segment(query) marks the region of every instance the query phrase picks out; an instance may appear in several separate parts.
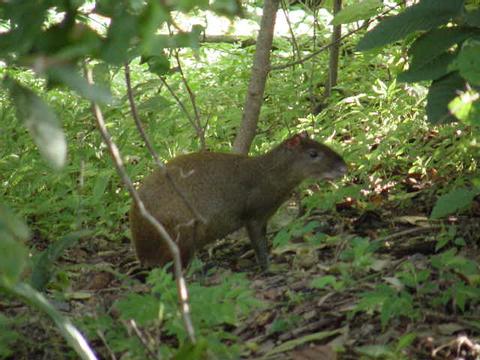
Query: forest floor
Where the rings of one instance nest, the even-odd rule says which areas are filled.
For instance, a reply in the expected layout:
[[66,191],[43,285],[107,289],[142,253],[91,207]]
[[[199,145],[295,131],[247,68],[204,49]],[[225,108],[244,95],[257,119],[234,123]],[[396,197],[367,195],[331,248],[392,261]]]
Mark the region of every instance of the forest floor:
[[[480,229],[479,215],[480,203],[476,202],[470,215],[462,217],[450,217],[447,221],[432,223],[423,209],[428,201],[420,196],[412,198],[411,207],[399,209],[387,206],[360,214],[348,203],[337,205],[337,214],[312,214],[309,220],[318,220],[331,225],[330,235],[338,235],[342,240],[313,247],[301,238],[294,239],[289,246],[273,249],[269,273],[260,273],[256,267],[254,254],[245,235],[241,232],[214,244],[199,254],[204,271],[195,273],[187,279],[198,281],[206,286],[217,284],[234,272],[245,272],[256,297],[267,305],[256,310],[236,328],[229,327],[229,331],[236,335],[241,343],[248,344],[242,358],[255,359],[357,359],[361,358],[452,359],[478,359],[480,352],[478,337],[480,330],[480,315],[474,318],[464,315],[453,302],[447,302],[441,311],[430,306],[433,297],[441,297],[451,284],[431,267],[428,256],[435,254],[439,236],[445,236],[444,230],[449,225],[456,225],[457,233],[466,243],[463,255],[470,259],[480,259],[478,236]],[[66,257],[82,266],[70,298],[77,304],[70,310],[74,313],[94,312],[99,307],[109,308],[125,291],[148,292],[147,286],[143,283],[128,238],[121,244],[112,244],[107,240],[97,239],[94,247],[71,249]],[[379,292],[369,300],[373,309],[389,301],[396,305],[389,310],[380,311],[355,311],[363,293],[376,289],[379,284],[386,283],[400,290],[404,288],[398,277],[399,271],[406,263],[418,270],[429,269],[438,280],[435,291],[422,293],[419,289],[415,296],[414,310],[417,316],[410,317],[401,310],[402,302],[393,294]],[[342,287],[333,280],[312,288],[312,278],[330,279],[326,274],[340,274],[341,254],[347,242],[357,237],[368,237],[375,246],[375,254],[357,257],[350,265],[351,281]],[[128,283],[121,280],[111,268],[127,276]],[[336,355],[333,348],[343,347],[342,354]],[[311,234],[326,229],[312,229]],[[354,264],[366,260],[368,265]],[[137,279],[132,289],[131,279]]]

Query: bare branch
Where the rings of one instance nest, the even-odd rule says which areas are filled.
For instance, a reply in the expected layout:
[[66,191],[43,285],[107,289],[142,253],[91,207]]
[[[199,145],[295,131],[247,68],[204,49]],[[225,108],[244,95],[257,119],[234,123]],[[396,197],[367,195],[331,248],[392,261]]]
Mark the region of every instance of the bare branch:
[[189,201],[185,194],[181,191],[173,180],[170,174],[156,152],[151,143],[145,131],[138,115],[137,107],[134,98],[133,90],[131,84],[131,80],[129,64],[125,63],[125,78],[127,90],[127,95],[129,100],[130,108],[134,121],[142,139],[146,145],[156,164],[160,169],[162,173],[170,184],[171,184],[174,190],[183,201],[189,210],[195,218],[196,221],[200,221],[205,224],[206,220],[204,218]]
[[366,21],[363,25],[358,28],[351,31],[342,36],[335,41],[333,41],[321,47],[317,50],[303,58],[292,62],[281,65],[271,66],[269,71],[282,70],[291,67],[298,64],[301,64],[307,61],[316,56],[322,52],[328,49],[337,43],[357,32],[367,27],[373,20],[369,20],[371,21]]
[[182,81],[189,95],[190,100],[194,111],[195,118],[195,122],[194,127],[196,131],[198,137],[199,137],[202,150],[206,149],[205,134],[204,129],[202,128],[200,116],[196,102],[195,95],[191,89],[188,83],[184,74],[179,56],[178,50],[173,53],[176,59],[179,72],[181,76]]
[[[188,292],[183,274],[181,259],[179,249],[177,245],[173,240],[161,223],[158,222],[146,209],[124,167],[123,161],[118,148],[111,138],[111,136],[106,127],[102,112],[99,106],[96,102],[92,101],[92,111],[96,121],[98,128],[103,139],[107,146],[117,171],[125,187],[126,187],[143,217],[154,227],[167,244],[173,259],[174,272],[177,285],[177,289],[179,300],[180,309],[185,327],[189,338],[192,343],[196,342],[194,330],[190,314],[190,308],[188,300]],[[94,83],[91,69],[85,66],[86,77],[89,84]]]
[[293,50],[294,58],[300,59],[301,55],[300,51],[293,29],[287,10],[287,5],[285,0],[282,0],[281,3],[283,12],[288,25],[289,31],[291,36],[291,40],[293,45]]

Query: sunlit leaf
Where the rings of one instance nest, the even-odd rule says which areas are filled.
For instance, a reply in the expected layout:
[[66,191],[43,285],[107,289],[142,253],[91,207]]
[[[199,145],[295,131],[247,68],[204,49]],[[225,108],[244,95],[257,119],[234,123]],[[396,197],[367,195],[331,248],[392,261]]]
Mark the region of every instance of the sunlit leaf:
[[451,19],[459,15],[463,7],[464,0],[451,0],[447,1],[439,0],[423,0],[416,4],[409,7],[400,14],[386,18],[380,22],[377,26],[366,34],[358,43],[357,48],[362,51],[368,50],[388,44],[401,39],[413,32],[417,31],[428,30],[437,26],[442,25]]
[[454,213],[458,211],[463,210],[470,206],[472,202],[474,197],[479,193],[478,189],[457,188],[441,196],[437,201],[432,211],[431,216],[432,219],[437,219]]
[[427,104],[426,109],[429,122],[436,124],[439,123],[447,123],[456,120],[450,112],[449,113],[448,105],[457,95],[461,91],[465,90],[465,81],[457,72],[453,72],[444,77],[436,80],[431,84],[427,98]]
[[16,109],[17,116],[24,124],[29,131],[44,158],[55,168],[59,168],[64,165],[66,158],[67,148],[65,136],[59,124],[56,116],[47,104],[37,95],[32,91],[11,78],[6,78],[2,83],[8,88],[11,97]]
[[56,81],[64,84],[68,86],[86,99],[100,103],[106,104],[112,102],[112,97],[108,90],[97,85],[90,85],[83,76],[80,75],[74,68],[68,67],[56,67],[48,69],[47,74]]
[[339,12],[337,13],[332,21],[332,25],[345,24],[369,18],[377,14],[378,10],[382,5],[382,0],[364,0],[359,2],[355,2],[348,6],[344,8]]

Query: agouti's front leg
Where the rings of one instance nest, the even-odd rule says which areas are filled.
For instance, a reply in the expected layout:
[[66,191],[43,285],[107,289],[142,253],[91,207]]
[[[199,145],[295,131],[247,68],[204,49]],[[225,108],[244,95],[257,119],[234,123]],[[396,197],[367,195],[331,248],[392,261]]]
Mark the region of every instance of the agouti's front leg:
[[267,270],[269,265],[269,260],[267,243],[266,234],[266,221],[261,221],[256,220],[252,221],[249,221],[246,226],[247,230],[251,243],[256,255],[257,261],[260,266],[262,270]]

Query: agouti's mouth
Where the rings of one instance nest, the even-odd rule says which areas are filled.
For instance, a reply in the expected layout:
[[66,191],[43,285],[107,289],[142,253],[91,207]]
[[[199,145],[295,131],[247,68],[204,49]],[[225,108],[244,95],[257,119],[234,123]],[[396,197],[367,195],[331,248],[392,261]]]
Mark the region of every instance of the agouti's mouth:
[[346,171],[346,167],[340,169],[327,172],[322,174],[321,178],[327,180],[334,180],[340,178],[345,175]]

